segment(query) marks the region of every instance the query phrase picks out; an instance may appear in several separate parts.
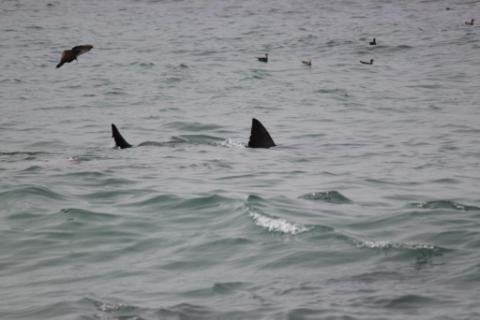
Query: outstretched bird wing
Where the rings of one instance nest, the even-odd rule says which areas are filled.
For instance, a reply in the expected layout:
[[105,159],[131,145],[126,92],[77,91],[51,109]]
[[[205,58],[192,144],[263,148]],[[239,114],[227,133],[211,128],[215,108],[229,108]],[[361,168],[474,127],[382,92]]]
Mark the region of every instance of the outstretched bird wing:
[[72,52],[77,56],[78,56],[87,52],[91,50],[94,47],[91,45],[79,45],[81,46],[76,46],[72,48]]

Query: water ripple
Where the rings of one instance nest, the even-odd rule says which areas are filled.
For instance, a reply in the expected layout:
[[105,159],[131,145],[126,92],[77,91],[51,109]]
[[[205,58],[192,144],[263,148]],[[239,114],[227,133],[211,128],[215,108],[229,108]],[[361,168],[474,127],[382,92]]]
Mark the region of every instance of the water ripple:
[[330,203],[341,204],[348,204],[352,203],[352,201],[337,191],[328,191],[326,192],[314,192],[303,195],[299,198],[302,198],[308,200],[322,201]]
[[452,209],[460,211],[476,211],[480,210],[480,207],[472,206],[449,200],[431,200],[433,201],[422,202],[414,204],[416,207],[424,209]]

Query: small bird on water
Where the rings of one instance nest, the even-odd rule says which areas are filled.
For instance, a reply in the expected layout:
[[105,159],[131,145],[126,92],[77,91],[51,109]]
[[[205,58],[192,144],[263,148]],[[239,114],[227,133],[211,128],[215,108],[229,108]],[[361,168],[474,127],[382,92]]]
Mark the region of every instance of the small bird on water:
[[311,58],[310,60],[306,61],[308,60],[303,60],[302,62],[303,64],[309,66],[310,68],[312,64],[311,63]]
[[266,52],[265,57],[257,57],[258,61],[266,63],[268,62],[268,52],[267,54]]
[[370,42],[369,41],[369,45],[376,45],[376,38],[372,38],[374,39]]
[[77,59],[78,56],[87,52],[91,50],[94,47],[91,45],[79,45],[81,46],[77,46],[73,47],[71,50],[64,50],[62,54],[60,62],[57,64],[56,68],[60,68],[64,63],[69,63]]
[[360,61],[360,63],[365,64],[372,65],[374,60],[375,59],[370,59],[370,62],[364,61]]
[[474,24],[475,19],[471,19],[471,21],[470,22],[466,21],[465,24],[466,25],[468,25],[473,26]]

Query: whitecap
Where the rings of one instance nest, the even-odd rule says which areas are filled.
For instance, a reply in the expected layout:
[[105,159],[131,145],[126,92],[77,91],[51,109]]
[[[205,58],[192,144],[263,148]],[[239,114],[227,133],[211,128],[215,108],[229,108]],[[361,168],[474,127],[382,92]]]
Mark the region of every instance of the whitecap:
[[245,144],[243,142],[235,141],[230,138],[227,139],[221,143],[222,146],[229,147],[245,148]]
[[268,230],[268,231],[285,233],[288,234],[297,234],[310,230],[307,227],[290,222],[284,219],[280,218],[269,217],[255,212],[249,212],[250,217],[252,217],[255,223],[255,224]]
[[360,240],[355,241],[355,245],[360,248],[384,249],[397,249],[420,250],[424,249],[431,250],[435,250],[439,248],[433,245],[418,243],[406,243],[386,241],[380,241]]

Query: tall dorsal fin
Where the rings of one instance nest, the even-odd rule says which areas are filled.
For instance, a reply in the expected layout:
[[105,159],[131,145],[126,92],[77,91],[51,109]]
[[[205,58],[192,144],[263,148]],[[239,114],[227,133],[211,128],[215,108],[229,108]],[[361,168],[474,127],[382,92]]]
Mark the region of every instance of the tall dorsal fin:
[[276,145],[268,132],[261,122],[254,118],[252,120],[251,135],[248,143],[248,147],[253,148],[268,148],[276,146]]
[[116,124],[112,124],[111,126],[112,130],[112,137],[114,138],[116,146],[122,149],[132,147],[122,136],[115,125]]

